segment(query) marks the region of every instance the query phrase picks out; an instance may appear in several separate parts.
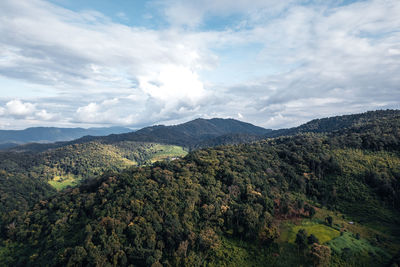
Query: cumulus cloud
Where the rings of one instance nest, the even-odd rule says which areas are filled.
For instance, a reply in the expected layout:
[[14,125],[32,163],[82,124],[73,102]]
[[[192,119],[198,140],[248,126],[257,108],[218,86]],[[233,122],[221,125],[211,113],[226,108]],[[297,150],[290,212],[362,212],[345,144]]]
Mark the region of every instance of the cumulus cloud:
[[199,66],[206,65],[209,57],[200,42],[196,44],[187,36],[173,30],[157,31],[140,28],[134,28],[114,23],[99,14],[87,12],[75,13],[40,0],[21,1],[1,1],[0,6],[2,13],[0,20],[1,48],[2,56],[7,59],[0,62],[0,73],[6,76],[26,80],[33,82],[50,84],[57,89],[79,91],[82,87],[98,92],[102,89],[106,91],[111,89],[123,92],[130,88],[138,75],[149,75],[164,68],[166,64],[180,65],[184,68],[195,69]]
[[189,102],[193,102],[205,96],[206,92],[201,81],[199,79],[198,75],[189,69],[179,66],[171,65],[167,65],[156,74],[138,77],[140,89],[141,87],[144,92],[155,98],[167,101],[174,102],[178,100],[184,100]]
[[84,106],[79,107],[76,111],[73,118],[76,122],[90,124],[101,124],[110,125],[114,124],[121,125],[133,125],[139,121],[136,120],[139,115],[136,113],[132,113],[129,105],[135,104],[133,103],[135,102],[128,99],[123,99],[115,98],[96,103],[98,102],[92,102]]
[[19,100],[11,100],[13,101],[9,101],[6,105],[7,112],[9,115],[22,116],[33,115],[36,109],[35,105],[31,103],[24,103]]
[[297,125],[313,118],[384,108],[399,108],[400,92],[399,81],[400,65],[399,56],[394,53],[400,46],[400,35],[396,29],[400,26],[400,18],[396,15],[400,10],[400,3],[396,1],[363,1],[349,5],[330,8],[326,6],[291,6],[284,15],[266,24],[260,24],[249,30],[241,32],[249,40],[260,40],[265,45],[259,55],[264,62],[264,68],[273,66],[278,70],[255,81],[230,87],[229,94],[237,96],[230,99],[232,103],[228,106],[242,106],[241,114],[264,126],[277,128]]
[[[206,46],[207,40],[213,38],[214,34],[181,32],[177,29],[168,29],[157,31],[150,29],[130,27],[116,23],[96,12],[73,12],[41,0],[1,1],[0,8],[2,15],[0,19],[0,58],[0,75],[26,82],[51,86],[60,97],[78,95],[87,101],[86,106],[92,108],[96,106],[89,106],[93,101],[100,102],[106,99],[136,94],[147,100],[131,108],[131,112],[137,113],[139,110],[147,114],[161,106],[165,106],[163,116],[149,116],[153,117],[162,117],[173,109],[180,109],[179,103],[190,102],[190,105],[195,105],[207,94],[202,82],[198,76],[197,71],[210,68],[216,59]],[[105,117],[82,115],[85,110],[80,106],[79,114],[83,121],[101,122],[106,121]],[[74,118],[73,114],[65,114],[66,117]],[[41,112],[43,118],[49,117]]]
[[54,120],[56,118],[56,114],[52,114],[43,109],[35,113],[36,117],[41,120],[48,121]]
[[37,104],[26,102],[16,99],[7,102],[2,108],[0,105],[0,116],[4,118],[9,118],[15,121],[15,120],[24,121],[22,122],[31,121],[39,122],[44,121],[53,121],[57,118],[58,114],[50,113],[45,109],[37,110]]
[[86,122],[92,122],[98,120],[98,121],[102,121],[102,119],[99,115],[100,109],[99,105],[95,103],[91,103],[86,106],[82,107],[79,107],[76,112],[77,114],[79,119]]
[[[1,100],[6,104],[0,110],[1,117],[10,117],[9,124],[28,117],[43,121],[57,120],[74,124],[123,124],[135,127],[164,122],[180,122],[197,117],[229,117],[240,118],[262,126],[275,128],[293,126],[314,118],[384,108],[398,108],[400,97],[400,16],[400,2],[396,0],[338,1],[275,1],[256,0],[251,2],[219,0],[184,1],[178,0],[154,1],[154,5],[170,24],[162,29],[132,27],[114,22],[100,13],[91,11],[74,12],[42,0],[0,1],[0,76],[53,88],[56,96],[31,100],[22,96],[15,100],[3,95]],[[213,28],[211,23],[217,19],[224,27]]]
[[208,102],[206,97],[202,102],[191,103],[189,98],[183,101],[177,99],[173,101],[165,102],[162,95],[154,97],[149,94],[145,95],[132,95],[96,102],[92,102],[77,108],[74,114],[73,121],[78,123],[112,125],[122,125],[138,127],[148,126],[149,122],[154,123],[160,123],[171,120],[181,121],[191,117],[195,117],[198,113],[203,102]]

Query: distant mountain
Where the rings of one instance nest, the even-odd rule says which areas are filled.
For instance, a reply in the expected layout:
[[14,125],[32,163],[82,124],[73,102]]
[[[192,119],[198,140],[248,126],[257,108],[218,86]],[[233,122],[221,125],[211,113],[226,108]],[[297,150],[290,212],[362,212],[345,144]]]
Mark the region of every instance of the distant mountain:
[[109,142],[120,141],[131,141],[154,142],[172,144],[190,147],[195,146],[202,142],[226,135],[237,134],[243,134],[255,136],[260,136],[266,134],[272,130],[260,127],[247,123],[232,119],[222,119],[218,118],[210,119],[201,119],[201,118],[181,124],[172,126],[163,126],[163,125],[144,128],[135,132],[117,135],[112,135],[102,138],[104,140]]
[[9,142],[11,143],[0,143],[0,150],[4,150],[12,148],[21,145],[17,143]]
[[[203,119],[199,118],[182,124],[170,126],[159,125],[144,128],[135,132],[124,133],[98,137],[92,136],[85,136],[73,141],[67,142],[60,142],[52,144],[29,144],[17,147],[12,150],[17,151],[43,151],[73,144],[79,144],[94,141],[98,141],[107,144],[112,144],[123,141],[149,142],[176,145],[193,148],[208,146],[208,140],[213,146],[217,145],[246,142],[260,139],[266,134],[272,131],[271,129],[266,129],[244,122],[232,119],[223,119],[219,118],[209,119]],[[224,140],[229,141],[225,144]]]
[[210,119],[196,119],[182,124],[170,126],[159,125],[144,128],[138,131],[119,134],[111,134],[107,136],[85,136],[75,140],[66,142],[60,142],[49,144],[29,144],[16,147],[11,149],[18,152],[35,151],[33,152],[43,151],[73,144],[80,144],[95,141],[101,142],[107,144],[114,144],[123,141],[148,142],[182,146],[188,148],[193,149],[231,144],[248,143],[260,140],[282,136],[289,136],[304,133],[331,133],[348,129],[387,118],[392,119],[400,116],[400,110],[379,110],[358,114],[330,117],[331,118],[316,119],[297,127],[275,130],[267,129],[233,119],[222,119],[218,118]]
[[[130,266],[279,266],[399,266],[400,239],[400,111],[379,111],[318,120],[280,133],[299,134],[233,146],[222,146],[193,151],[183,158],[119,170],[118,165],[140,160],[141,150],[154,146],[123,141],[117,146],[96,142],[80,144],[40,153],[29,153],[23,158],[24,153],[5,153],[0,160],[0,259],[4,266],[93,266],[101,265]],[[68,182],[69,174],[88,170],[99,174],[107,161],[117,169],[114,173],[109,171],[99,177],[85,180],[80,186],[57,193],[39,182],[52,172],[56,177],[53,181]],[[184,136],[208,136],[214,127],[200,120],[173,127],[160,126],[142,129],[149,136],[169,132],[172,139],[174,133]],[[243,138],[247,140],[246,134],[230,134],[205,140],[210,143],[229,142]],[[156,154],[168,152],[164,145]],[[210,129],[196,127],[200,125],[208,125]],[[132,150],[136,144],[138,154]]]
[[46,127],[33,127],[22,130],[0,130],[0,149],[4,148],[8,148],[19,144],[32,143],[30,142],[47,143],[61,141],[68,141],[76,139],[87,135],[96,136],[102,136],[112,134],[118,134],[133,131],[129,128],[117,127],[89,128],[88,129],[80,128],[68,128]]

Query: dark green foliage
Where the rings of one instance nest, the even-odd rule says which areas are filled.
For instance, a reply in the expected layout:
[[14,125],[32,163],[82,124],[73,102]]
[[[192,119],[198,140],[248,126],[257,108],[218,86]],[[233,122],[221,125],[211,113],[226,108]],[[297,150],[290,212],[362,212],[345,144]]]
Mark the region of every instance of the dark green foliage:
[[[389,121],[398,120],[400,114],[400,110],[380,110],[376,111],[372,111],[364,113],[333,117],[320,119],[316,119],[309,122],[298,127],[287,129],[283,129],[272,131],[266,134],[266,137],[273,137],[286,136],[298,134],[303,133],[330,133],[334,132],[350,130],[350,132],[353,132],[355,128],[361,129],[362,128],[371,128],[379,122],[377,121],[383,120],[390,123]],[[379,142],[371,142],[372,145],[378,145]],[[353,138],[352,141],[356,141]]]
[[356,232],[355,237],[358,241],[360,238],[360,234],[358,233],[357,234]]
[[330,226],[332,226],[333,222],[333,220],[332,216],[328,216],[325,218],[325,222]]
[[316,214],[315,208],[307,204],[304,206],[304,211],[308,213],[310,219],[311,218],[315,215],[315,212]]
[[[45,152],[37,153],[28,152],[24,153],[8,152],[0,152],[0,213],[6,213],[15,209],[21,211],[25,210],[40,200],[45,198],[55,193],[55,189],[47,183],[49,182],[55,186],[60,184],[62,186],[64,182],[71,182],[84,180],[93,178],[107,171],[119,171],[133,165],[149,164],[152,160],[160,154],[167,153],[171,153],[171,156],[179,157],[173,153],[184,152],[182,149],[174,151],[175,147],[169,152],[168,149],[172,147],[157,144],[132,142],[120,142],[113,145],[109,145],[96,142],[90,142],[67,146]],[[61,183],[53,183],[55,178]]]
[[[400,223],[399,209],[400,203],[398,136],[400,125],[396,112],[387,111],[377,114],[382,118],[378,121],[356,119],[350,124],[349,128],[326,134],[303,134],[291,137],[283,137],[254,143],[219,147],[200,150],[189,153],[185,158],[169,162],[158,162],[151,166],[134,167],[123,171],[109,172],[96,179],[88,180],[78,188],[69,189],[37,203],[28,211],[9,215],[2,225],[2,238],[7,244],[1,255],[14,265],[62,266],[69,265],[93,266],[97,264],[125,266],[132,264],[136,266],[199,266],[222,262],[229,239],[259,246],[267,263],[273,265],[280,251],[291,251],[290,258],[299,259],[286,262],[286,266],[314,264],[324,266],[330,261],[343,262],[342,255],[347,255],[338,242],[332,260],[329,248],[324,245],[313,245],[310,256],[306,251],[309,242],[318,241],[303,231],[299,231],[295,241],[304,254],[295,253],[297,247],[293,244],[278,245],[274,242],[279,235],[278,222],[284,218],[294,218],[313,217],[320,206],[341,211],[352,218],[362,219],[365,223],[395,225]],[[382,256],[378,257],[374,265],[384,265],[387,257],[382,251]],[[363,245],[367,246],[368,242],[351,238]],[[355,260],[361,256],[349,251]],[[10,170],[16,167],[8,163]]]
[[307,237],[307,233],[305,229],[300,229],[297,234],[296,236],[295,243],[296,243],[298,247],[301,251],[307,248],[308,241]]
[[[39,179],[32,179],[23,174],[11,174],[0,170],[0,213],[1,217],[6,216],[7,212],[14,210],[25,210],[29,208],[32,203],[36,202],[40,199],[43,199],[50,196],[55,194],[56,190],[53,188],[46,182]],[[4,220],[4,218],[0,218],[0,219]]]
[[309,236],[308,235],[307,242],[309,245],[310,245],[314,243],[319,243],[319,241],[317,237],[312,234]]
[[31,177],[49,180],[55,176],[59,176],[71,174],[85,178],[91,177],[102,174],[105,170],[112,170],[116,171],[121,170],[127,166],[135,164],[146,164],[150,159],[154,148],[157,144],[150,143],[128,142],[119,142],[112,145],[92,141],[92,142],[70,145],[39,153],[25,152],[27,153],[5,152],[0,152],[0,168],[11,173],[24,173]]

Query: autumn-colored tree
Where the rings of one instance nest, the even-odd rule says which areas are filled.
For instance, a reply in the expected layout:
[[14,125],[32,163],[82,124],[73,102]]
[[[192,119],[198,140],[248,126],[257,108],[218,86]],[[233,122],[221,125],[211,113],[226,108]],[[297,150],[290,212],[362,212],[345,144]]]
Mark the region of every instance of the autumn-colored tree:
[[209,228],[208,228],[201,230],[199,237],[199,242],[202,248],[205,249],[217,249],[220,245],[220,240],[218,236],[213,229]]
[[266,226],[262,227],[258,235],[260,242],[264,244],[269,244],[279,237],[279,233],[278,229],[274,226],[267,227],[269,226],[265,225]]
[[328,246],[320,245],[316,243],[314,243],[311,248],[310,251],[310,256],[313,262],[314,266],[318,267],[323,266],[328,266],[330,259],[331,255],[331,251],[329,247]]

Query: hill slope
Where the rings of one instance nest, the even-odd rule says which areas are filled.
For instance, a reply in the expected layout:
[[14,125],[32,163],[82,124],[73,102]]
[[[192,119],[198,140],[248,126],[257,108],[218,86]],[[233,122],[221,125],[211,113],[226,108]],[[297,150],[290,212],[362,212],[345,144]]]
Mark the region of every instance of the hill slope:
[[69,145],[89,142],[94,141],[111,144],[122,141],[150,142],[176,145],[186,147],[190,149],[230,144],[248,143],[253,141],[282,136],[289,136],[301,133],[328,133],[338,131],[377,120],[381,118],[394,118],[400,115],[400,110],[379,110],[358,114],[339,116],[313,120],[300,126],[287,129],[271,130],[255,126],[251,124],[231,119],[198,119],[182,124],[171,126],[165,126],[161,125],[144,128],[135,132],[119,134],[112,134],[108,136],[87,136],[68,142],[59,142],[51,144],[29,144],[16,147],[9,150],[18,152],[25,151],[43,151]]
[[151,143],[129,142],[119,142],[112,145],[92,141],[87,143],[70,145],[47,151],[38,153],[28,153],[0,152],[0,213],[4,213],[14,209],[19,210],[25,210],[41,199],[55,194],[57,190],[61,190],[65,188],[78,185],[83,181],[91,179],[108,171],[121,171],[127,167],[148,164],[161,160],[166,160],[178,158],[188,154],[181,147],[170,145],[164,145]]
[[[0,258],[8,265],[94,265],[98,264],[148,266],[240,266],[245,263],[254,266],[307,266],[312,264],[323,266],[384,266],[399,261],[395,254],[400,250],[400,115],[384,115],[325,134],[306,133],[291,137],[278,138],[255,143],[198,150],[179,160],[157,163],[152,166],[133,168],[117,173],[109,173],[80,187],[62,193],[39,203],[30,212],[4,214],[1,235],[4,241],[0,251]],[[307,238],[313,242],[307,245]]]
[[182,146],[191,147],[205,140],[216,138],[216,137],[228,134],[238,134],[261,135],[271,131],[251,124],[231,119],[220,119],[217,118],[213,119],[198,119],[178,125],[170,126],[155,126],[144,128],[135,132],[117,135],[110,135],[101,139],[107,142],[112,142],[124,140],[147,142],[153,142],[178,145]]
[[300,126],[287,129],[281,129],[272,131],[266,134],[265,137],[273,137],[293,135],[301,133],[326,133],[333,132],[366,124],[372,122],[376,122],[381,119],[390,118],[395,118],[400,116],[400,110],[379,110],[375,111],[371,111],[363,113],[331,117],[328,118],[316,119],[301,125]]

